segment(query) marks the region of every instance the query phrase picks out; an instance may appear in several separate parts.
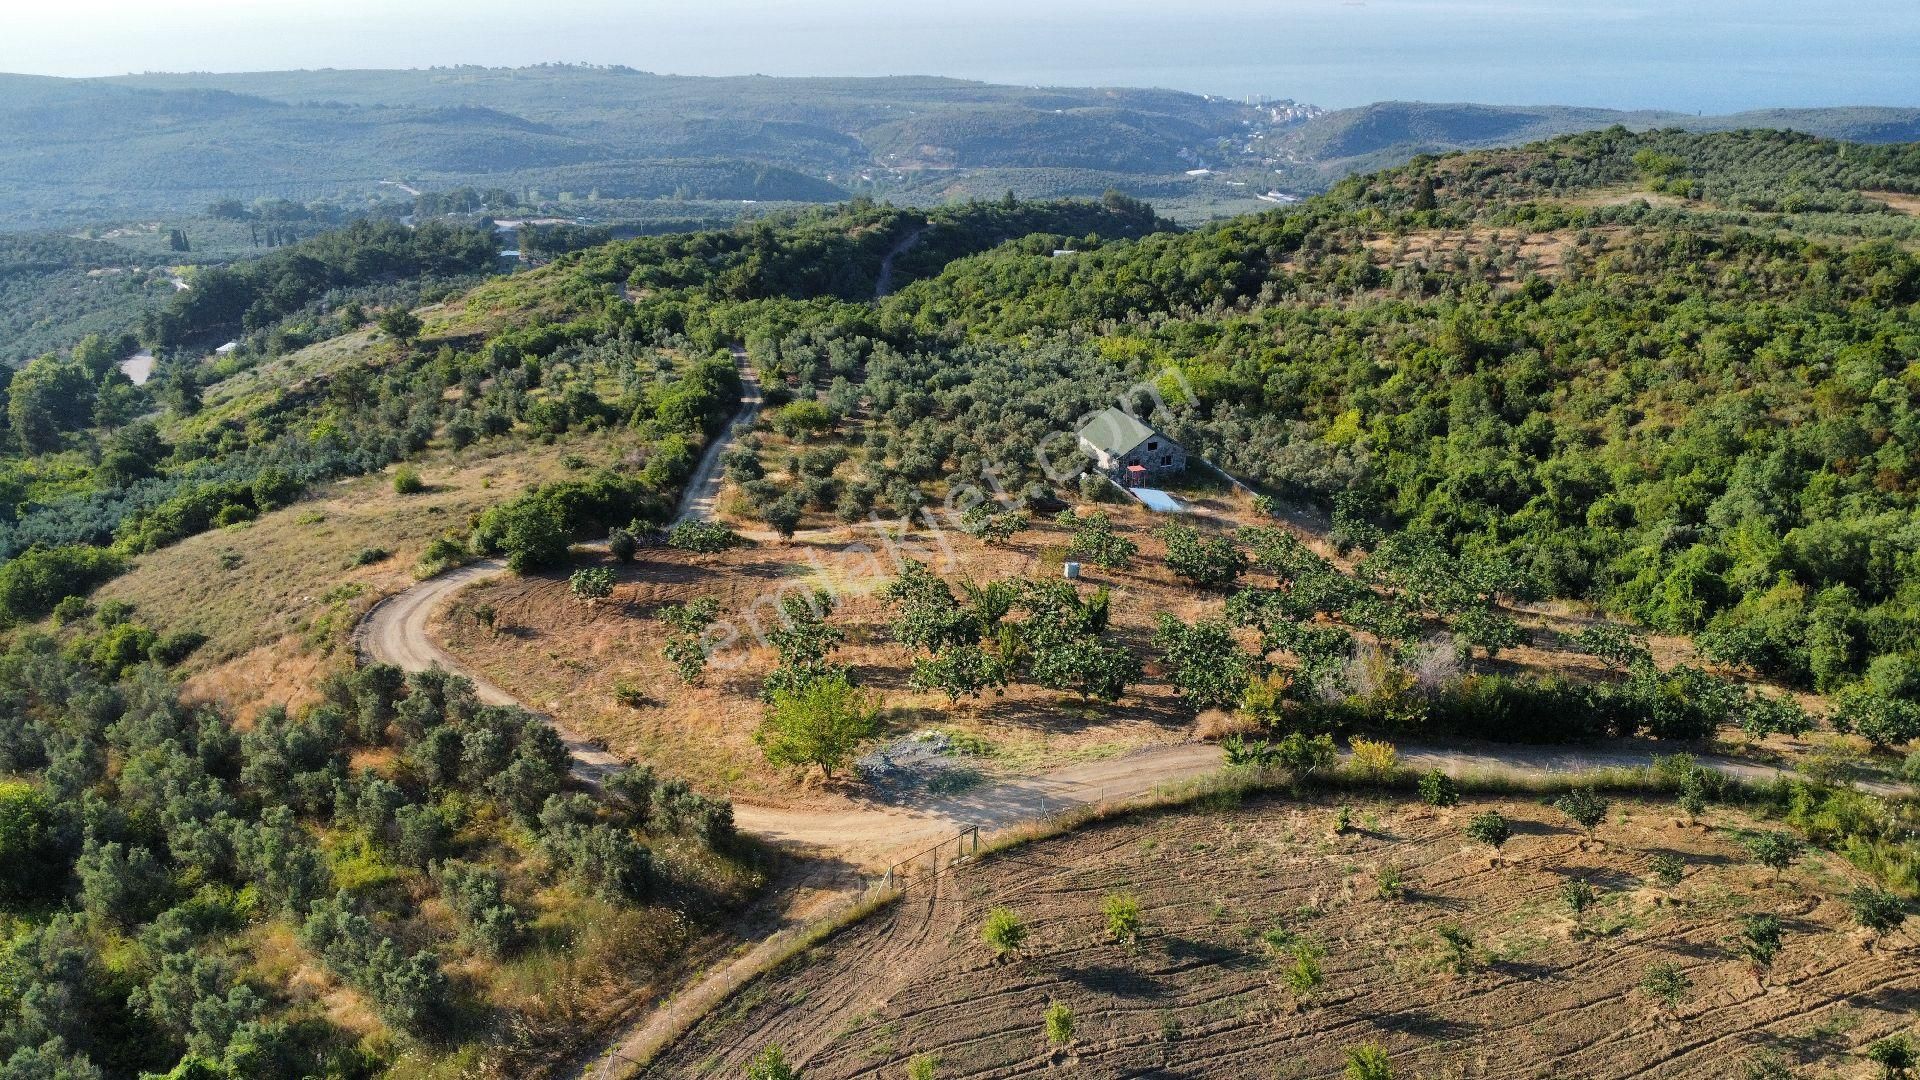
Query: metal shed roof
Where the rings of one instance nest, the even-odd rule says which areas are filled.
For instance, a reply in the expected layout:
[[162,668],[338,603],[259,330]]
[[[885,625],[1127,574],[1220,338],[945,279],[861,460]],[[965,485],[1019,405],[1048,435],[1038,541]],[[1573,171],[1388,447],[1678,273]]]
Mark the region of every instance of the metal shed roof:
[[1110,407],[1093,416],[1079,431],[1079,437],[1097,449],[1114,456],[1122,455],[1134,449],[1152,437],[1165,437],[1130,414],[1118,408]]

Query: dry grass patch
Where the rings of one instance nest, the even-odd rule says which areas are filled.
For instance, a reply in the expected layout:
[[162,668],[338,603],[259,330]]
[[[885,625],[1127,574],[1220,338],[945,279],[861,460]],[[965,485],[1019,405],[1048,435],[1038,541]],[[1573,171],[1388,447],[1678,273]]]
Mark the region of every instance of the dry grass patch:
[[530,445],[520,440],[491,440],[457,452],[436,452],[415,463],[429,487],[418,495],[396,495],[388,472],[342,481],[319,489],[317,496],[242,525],[210,531],[138,558],[131,572],[103,586],[95,599],[130,601],[140,619],[162,631],[192,630],[207,635],[207,642],[185,665],[188,695],[248,713],[263,705],[313,701],[317,676],[339,657],[358,618],[379,598],[413,584],[415,566],[428,542],[450,530],[465,531],[472,515],[534,484],[566,474],[561,458],[575,453],[595,462],[613,459],[619,447],[616,436],[596,436],[548,446]]

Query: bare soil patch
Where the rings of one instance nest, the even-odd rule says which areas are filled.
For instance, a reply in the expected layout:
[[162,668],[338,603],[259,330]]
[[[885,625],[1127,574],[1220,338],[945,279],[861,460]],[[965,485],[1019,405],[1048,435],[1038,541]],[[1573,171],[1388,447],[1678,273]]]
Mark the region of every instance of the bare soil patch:
[[[901,1075],[915,1054],[936,1055],[940,1078],[1025,1076],[1338,1077],[1346,1048],[1374,1042],[1389,1050],[1399,1075],[1431,1077],[1729,1077],[1749,1053],[1776,1052],[1786,1064],[1867,1076],[1858,1048],[1909,1025],[1920,1004],[1920,970],[1912,928],[1868,944],[1836,898],[1861,877],[1837,857],[1815,855],[1778,879],[1747,861],[1733,831],[1755,825],[1736,811],[1713,811],[1707,828],[1681,825],[1667,805],[1622,802],[1587,842],[1554,811],[1524,799],[1473,800],[1443,811],[1395,800],[1356,803],[1351,833],[1335,835],[1333,805],[1271,798],[1236,808],[1138,815],[1025,846],[907,891],[902,899],[747,987],[646,1073],[649,1077],[735,1076],[762,1047],[778,1044],[810,1080]],[[1763,978],[1728,943],[1751,912],[1779,915],[1785,946]],[[1019,960],[997,963],[979,938],[986,910],[1007,905],[1031,932]],[[1506,814],[1516,831],[1497,862],[1460,837],[1463,822],[1490,806]],[[1302,998],[1282,981],[1289,939],[1323,947],[1324,985]],[[1144,930],[1133,947],[1109,938],[1100,905],[1114,891],[1138,897]],[[1641,986],[1653,964],[1674,964],[1690,984],[1673,1006],[1654,1000]],[[1064,1050],[1046,1047],[1041,1012],[1053,1001],[1073,1010],[1075,1038]],[[1463,971],[1446,961],[1441,928],[1458,927],[1473,943]],[[1651,859],[1665,853],[1685,860],[1684,879],[1670,888],[1653,881]],[[1599,897],[1577,916],[1562,895],[1568,881],[1587,881]],[[1382,899],[1376,882],[1385,866],[1399,867],[1406,886],[1401,899]]]
[[1881,202],[1901,213],[1911,216],[1920,215],[1920,195],[1904,193],[1880,191],[1866,191],[1861,193],[1870,198]]

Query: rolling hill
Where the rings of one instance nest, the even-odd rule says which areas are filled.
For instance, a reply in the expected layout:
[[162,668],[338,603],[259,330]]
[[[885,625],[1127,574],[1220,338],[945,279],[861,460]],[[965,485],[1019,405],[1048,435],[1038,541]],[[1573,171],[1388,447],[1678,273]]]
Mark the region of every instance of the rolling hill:
[[[551,67],[156,74],[80,80],[0,75],[0,184],[14,195],[0,210],[0,229],[60,228],[197,212],[219,198],[284,198],[366,204],[398,181],[429,191],[467,186],[509,191],[530,203],[638,200],[679,203],[698,200],[832,202],[859,193],[920,205],[1011,190],[1028,198],[1099,194],[1109,188],[1159,200],[1173,216],[1196,221],[1258,208],[1254,195],[1274,184],[1301,193],[1322,190],[1343,176],[1398,164],[1418,154],[1521,144],[1555,135],[1614,126],[1708,131],[1770,126],[1862,142],[1895,142],[1920,135],[1920,109],[1864,108],[1774,110],[1712,117],[1552,105],[1533,107],[1388,102],[1329,112],[1288,102],[1265,106],[1163,89],[1022,87],[934,77],[812,78],[662,76],[621,67]],[[606,207],[591,216],[606,223],[635,219],[633,208]]]

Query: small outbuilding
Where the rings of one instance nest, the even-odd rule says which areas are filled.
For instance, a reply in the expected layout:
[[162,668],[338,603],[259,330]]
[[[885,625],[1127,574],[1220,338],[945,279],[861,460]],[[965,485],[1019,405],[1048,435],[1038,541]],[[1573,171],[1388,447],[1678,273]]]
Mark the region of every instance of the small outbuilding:
[[1095,469],[1128,487],[1184,472],[1187,467],[1187,451],[1165,434],[1120,408],[1108,408],[1090,418],[1078,432],[1078,443],[1093,461]]

